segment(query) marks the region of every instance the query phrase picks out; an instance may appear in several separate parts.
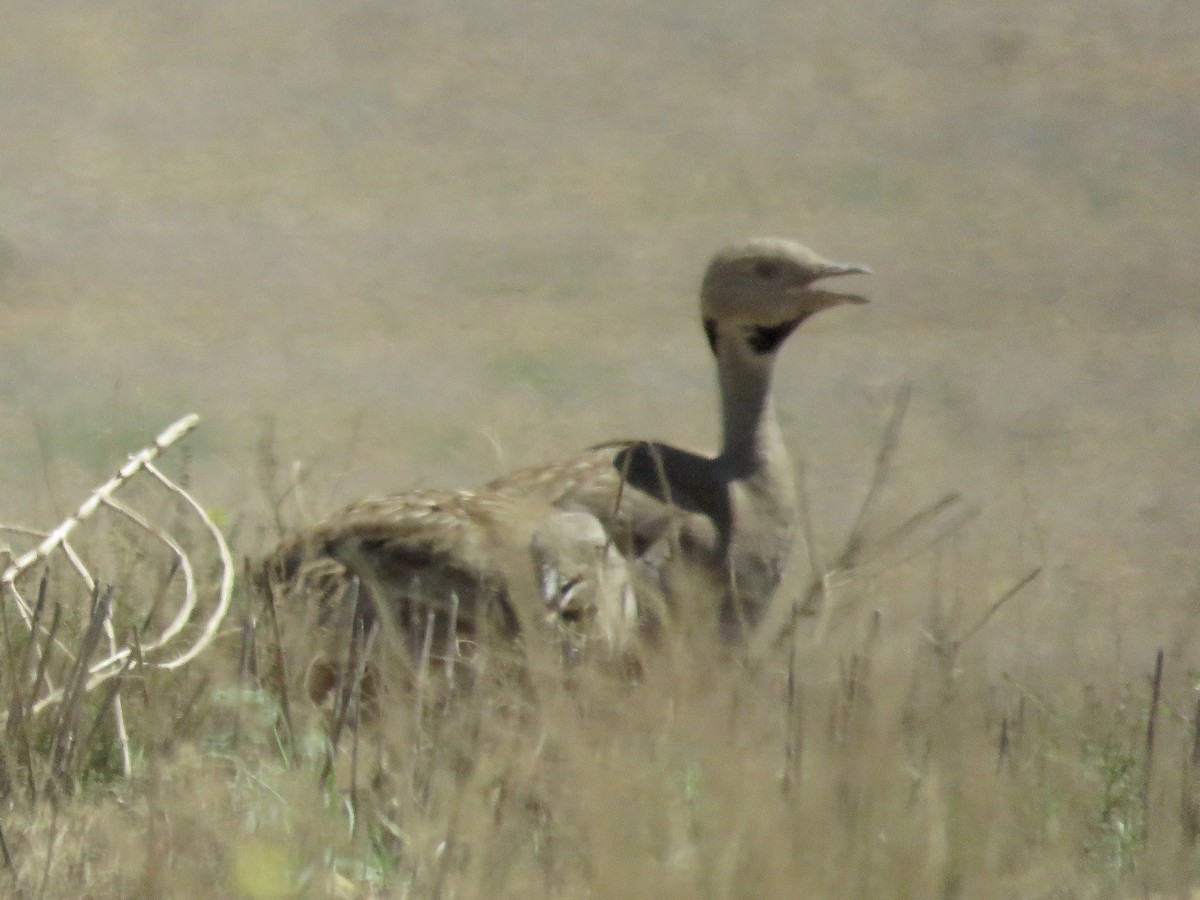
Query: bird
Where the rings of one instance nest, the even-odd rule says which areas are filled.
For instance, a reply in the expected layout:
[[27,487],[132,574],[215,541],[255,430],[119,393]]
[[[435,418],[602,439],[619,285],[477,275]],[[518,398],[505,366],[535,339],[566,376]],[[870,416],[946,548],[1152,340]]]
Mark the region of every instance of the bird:
[[562,460],[512,472],[473,490],[417,490],[360,501],[282,542],[260,565],[260,581],[269,590],[316,593],[322,617],[328,621],[352,584],[363,597],[368,627],[386,610],[419,661],[431,646],[448,647],[445,657],[457,657],[462,649],[524,637],[548,622],[571,634],[567,657],[588,641],[615,654],[627,649],[650,617],[638,594],[647,583],[668,605],[683,606],[696,585],[715,594],[713,610],[720,635],[734,641],[760,618],[777,587],[792,544],[798,507],[793,472],[775,410],[771,383],[777,353],[790,335],[811,315],[836,306],[868,302],[860,295],[826,290],[817,283],[835,276],[871,273],[867,265],[830,262],[799,243],[779,238],[758,238],[726,246],[711,258],[700,286],[700,312],[706,337],[715,361],[721,402],[722,446],[713,456],[655,441],[611,441]]
[[[492,495],[539,499],[558,508],[588,510],[624,555],[650,576],[679,617],[714,615],[719,636],[736,643],[760,620],[778,586],[792,546],[798,511],[793,470],[775,408],[772,380],[777,354],[787,339],[810,315],[843,305],[867,303],[865,296],[826,290],[821,283],[831,277],[872,273],[866,264],[831,262],[798,242],[770,237],[737,242],[717,251],[707,266],[700,286],[700,312],[705,335],[715,361],[721,408],[722,443],[714,456],[656,441],[624,440],[601,443],[574,456],[500,476],[481,488]],[[716,598],[703,609],[678,610],[697,594]]]
[[[554,636],[564,663],[577,663],[588,653],[616,658],[632,649],[638,606],[626,565],[596,518],[584,510],[556,508],[535,499],[485,491],[421,489],[358,501],[282,541],[259,565],[260,588],[273,595],[306,596],[315,604],[315,625],[345,639],[347,626],[368,632],[380,621],[397,627],[413,664],[430,663],[433,654],[446,670],[466,668],[479,650],[531,638],[538,629]],[[336,681],[336,654],[319,654],[310,667],[310,699],[320,701]],[[347,614],[345,599],[352,585],[362,600]]]

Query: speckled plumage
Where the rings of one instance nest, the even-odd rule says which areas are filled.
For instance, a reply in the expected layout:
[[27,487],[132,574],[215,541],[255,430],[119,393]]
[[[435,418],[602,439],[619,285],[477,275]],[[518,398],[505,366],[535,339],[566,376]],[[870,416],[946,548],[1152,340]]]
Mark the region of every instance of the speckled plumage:
[[486,491],[420,490],[358,501],[280,544],[261,565],[266,588],[309,595],[333,609],[353,576],[378,608],[389,610],[416,652],[431,612],[434,618],[435,638],[442,641],[450,628],[463,640],[512,639],[544,622],[569,618],[576,632],[595,620],[615,650],[629,642],[636,614],[624,561],[608,541],[605,532],[589,513],[564,511],[535,500]]

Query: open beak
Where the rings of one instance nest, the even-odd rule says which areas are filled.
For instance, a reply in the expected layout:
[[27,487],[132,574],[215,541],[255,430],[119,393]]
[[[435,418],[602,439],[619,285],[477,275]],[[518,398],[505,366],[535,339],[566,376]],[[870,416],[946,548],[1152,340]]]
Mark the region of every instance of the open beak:
[[[867,298],[857,294],[833,291],[811,287],[812,281],[807,284],[797,286],[791,289],[792,293],[804,295],[805,302],[809,304],[814,312],[844,304],[864,304],[869,302]],[[829,277],[856,274],[872,274],[872,270],[867,265],[859,264],[828,263],[822,266],[814,281]]]
[[814,312],[845,304],[864,304],[870,302],[866,297],[856,294],[807,288],[797,293],[803,293],[804,301]]

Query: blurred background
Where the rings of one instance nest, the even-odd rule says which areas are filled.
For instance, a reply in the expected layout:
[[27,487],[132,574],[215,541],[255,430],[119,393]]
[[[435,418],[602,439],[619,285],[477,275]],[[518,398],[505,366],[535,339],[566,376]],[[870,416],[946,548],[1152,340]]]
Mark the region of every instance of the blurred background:
[[0,517],[49,526],[167,423],[192,410],[204,418],[189,463],[195,493],[240,528],[246,553],[272,540],[268,457],[307,472],[296,524],[363,494],[420,486],[462,486],[614,436],[655,436],[707,448],[717,440],[713,374],[695,308],[699,276],[711,250],[731,239],[767,234],[796,238],[833,258],[871,264],[876,276],[855,282],[874,303],[818,317],[785,347],[778,375],[781,415],[810,494],[818,542],[831,555],[861,500],[897,390],[911,383],[913,398],[876,528],[882,533],[949,490],[981,513],[929,568],[929,581],[952,577],[983,602],[1032,566],[1044,566],[1009,655],[1104,659],[1144,669],[1143,644],[1185,649],[1197,600],[1196,546],[1200,543],[1200,19],[1186,0],[837,2],[483,2],[67,2],[0,5]]

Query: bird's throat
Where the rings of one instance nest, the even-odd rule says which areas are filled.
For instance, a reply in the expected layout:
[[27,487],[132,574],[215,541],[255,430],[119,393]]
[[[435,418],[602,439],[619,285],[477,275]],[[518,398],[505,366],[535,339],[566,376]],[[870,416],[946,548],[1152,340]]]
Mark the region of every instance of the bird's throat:
[[723,437],[720,459],[732,479],[746,479],[767,469],[772,461],[786,455],[772,398],[771,385],[775,359],[774,353],[763,353],[755,349],[745,334],[720,334],[717,343],[717,361],[722,407],[722,423]]

